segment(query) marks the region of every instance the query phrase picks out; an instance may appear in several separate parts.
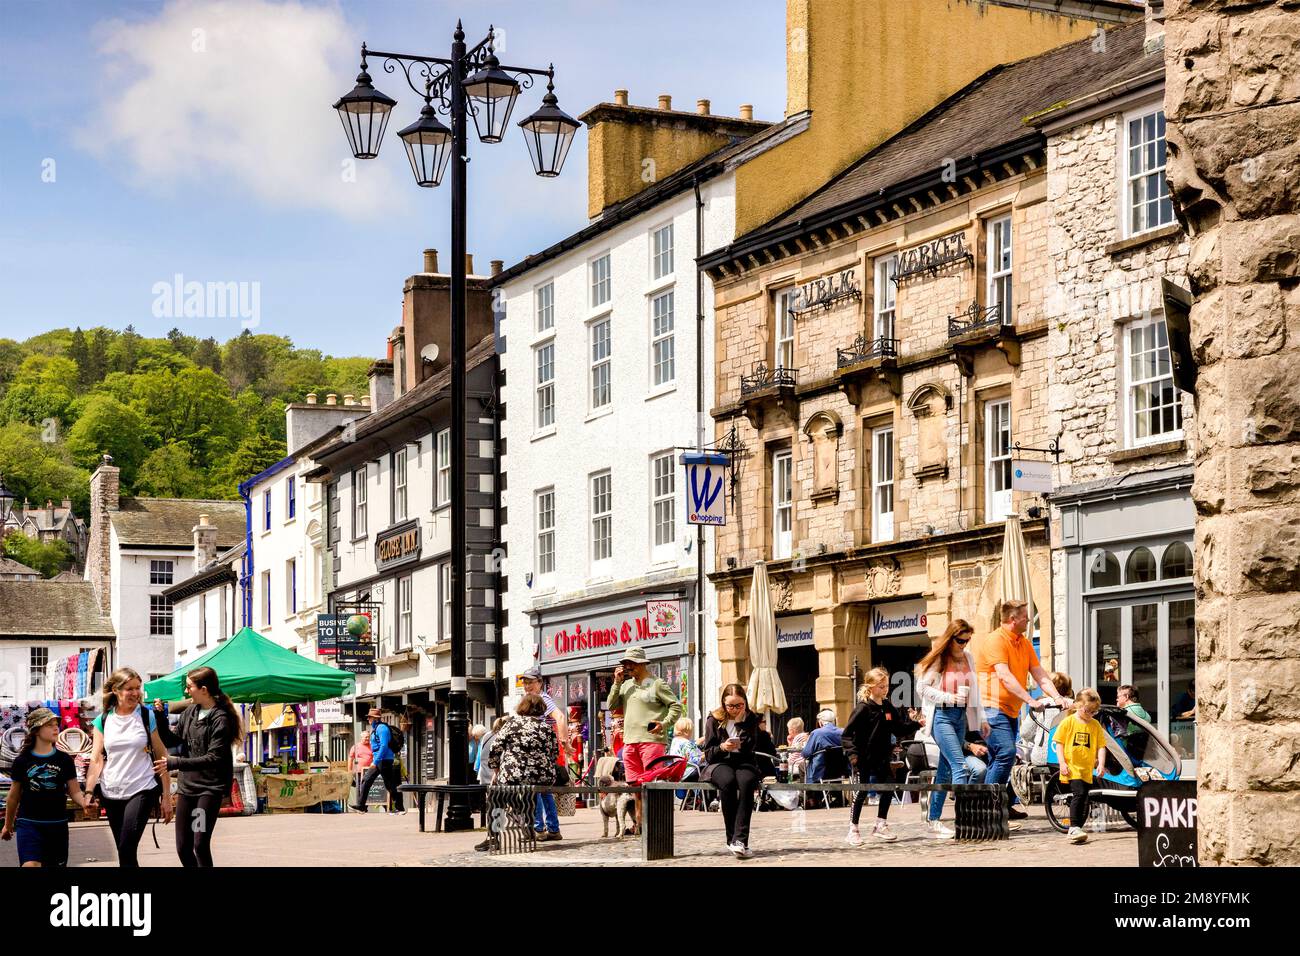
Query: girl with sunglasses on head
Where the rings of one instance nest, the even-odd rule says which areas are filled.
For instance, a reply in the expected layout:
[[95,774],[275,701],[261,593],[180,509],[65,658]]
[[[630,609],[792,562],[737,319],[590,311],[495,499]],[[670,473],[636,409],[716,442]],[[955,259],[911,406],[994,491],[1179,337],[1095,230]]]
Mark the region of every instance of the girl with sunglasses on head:
[[748,846],[750,820],[762,775],[755,761],[755,745],[758,735],[759,716],[749,709],[745,689],[738,684],[732,683],[723,687],[720,706],[706,717],[703,749],[706,765],[703,778],[717,788],[726,830],[728,849],[739,859],[748,859],[753,855]]
[[[917,665],[917,690],[922,700],[926,731],[939,747],[939,763],[934,783],[939,784],[965,784],[971,782],[963,750],[967,729],[977,727],[986,738],[991,729],[983,717],[973,655],[967,650],[974,630],[966,620],[956,619],[947,628],[942,636]],[[956,833],[941,824],[940,819],[946,796],[945,791],[934,791],[931,796],[927,818],[930,837],[938,839],[951,839]]]

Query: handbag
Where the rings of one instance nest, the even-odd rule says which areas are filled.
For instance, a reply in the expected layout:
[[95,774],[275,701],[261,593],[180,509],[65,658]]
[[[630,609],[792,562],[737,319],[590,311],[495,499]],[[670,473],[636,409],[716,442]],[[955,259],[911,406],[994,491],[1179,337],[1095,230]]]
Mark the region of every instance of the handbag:
[[[555,794],[557,816],[568,817],[576,816],[576,808],[577,794],[571,793]],[[570,776],[567,766],[557,765],[555,769],[555,786],[560,787],[568,786],[570,782]]]

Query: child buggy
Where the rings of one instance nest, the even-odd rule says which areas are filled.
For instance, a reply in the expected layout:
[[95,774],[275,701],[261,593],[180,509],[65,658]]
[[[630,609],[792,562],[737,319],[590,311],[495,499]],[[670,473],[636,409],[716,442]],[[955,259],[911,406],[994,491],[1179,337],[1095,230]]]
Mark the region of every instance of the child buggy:
[[[1164,735],[1149,723],[1116,706],[1106,704],[1097,716],[1106,735],[1106,768],[1089,795],[1090,805],[1099,805],[1115,809],[1130,827],[1136,829],[1137,789],[1146,780],[1176,780],[1180,775],[1181,761],[1176,750]],[[1083,820],[1076,823],[1069,819],[1070,789],[1059,782],[1057,754],[1053,749],[1049,757],[1050,778],[1046,785],[1044,803],[1048,820],[1058,831],[1067,832],[1071,825],[1082,826]]]

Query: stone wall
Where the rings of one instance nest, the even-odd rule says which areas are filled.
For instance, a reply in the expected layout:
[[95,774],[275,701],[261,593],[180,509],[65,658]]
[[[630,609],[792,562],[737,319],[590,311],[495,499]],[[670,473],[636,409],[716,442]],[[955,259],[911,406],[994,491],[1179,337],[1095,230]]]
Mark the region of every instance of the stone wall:
[[1192,345],[1197,364],[1196,545],[1198,691],[1201,749],[1198,771],[1200,852],[1202,863],[1300,865],[1300,702],[1295,693],[1300,666],[1295,630],[1300,614],[1300,396],[1295,387],[1300,371],[1300,180],[1294,175],[1300,153],[1300,4],[1293,0],[1245,3],[1240,0],[1168,0],[1165,45],[1170,178],[1176,204],[1191,233]]

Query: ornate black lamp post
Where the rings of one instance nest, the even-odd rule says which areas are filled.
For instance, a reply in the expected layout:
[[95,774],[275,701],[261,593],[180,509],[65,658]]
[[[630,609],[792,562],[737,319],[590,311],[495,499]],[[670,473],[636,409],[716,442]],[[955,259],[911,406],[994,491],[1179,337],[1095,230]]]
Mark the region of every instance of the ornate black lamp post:
[[6,524],[11,513],[15,497],[4,485],[2,476],[0,476],[0,540],[4,537]]
[[[467,705],[465,475],[466,168],[468,161],[467,117],[471,115],[482,143],[500,143],[520,90],[532,87],[534,77],[547,76],[548,91],[541,108],[518,124],[524,133],[536,174],[545,177],[558,176],[579,123],[559,109],[553,90],[554,70],[501,65],[494,53],[494,30],[473,48],[467,48],[459,20],[448,59],[368,50],[363,43],[361,69],[355,88],[335,103],[355,157],[376,158],[395,100],[374,89],[366,67],[367,57],[383,58],[383,71],[393,74],[400,66],[411,89],[425,100],[418,120],[400,132],[416,182],[425,188],[438,185],[451,158],[452,213],[450,306],[451,314],[451,444],[454,449],[450,488],[452,513],[451,574],[452,595],[451,664],[448,729],[450,801],[446,823],[448,831],[472,828],[467,760],[469,719]],[[450,129],[437,118],[437,112],[450,116]]]

